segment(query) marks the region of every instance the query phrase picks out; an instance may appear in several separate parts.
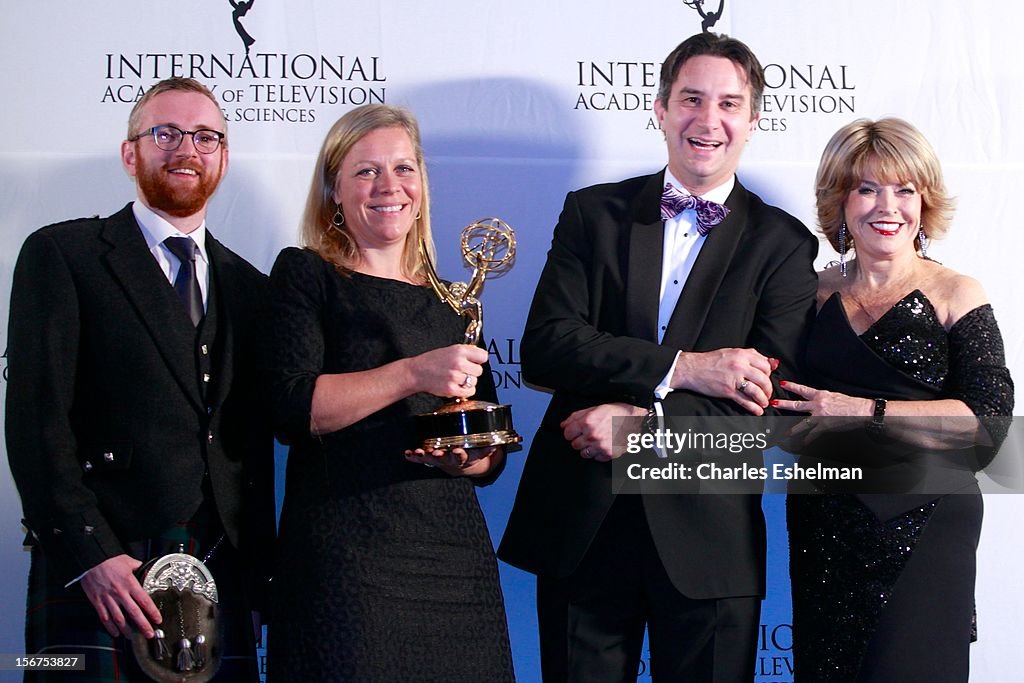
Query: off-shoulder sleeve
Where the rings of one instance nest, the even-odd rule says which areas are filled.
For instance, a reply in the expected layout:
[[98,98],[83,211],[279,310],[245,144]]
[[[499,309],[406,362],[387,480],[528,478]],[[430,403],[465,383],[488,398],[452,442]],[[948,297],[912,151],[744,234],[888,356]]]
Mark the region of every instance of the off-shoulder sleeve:
[[324,302],[323,262],[316,253],[295,248],[286,248],[279,255],[270,274],[270,322],[268,371],[270,375],[274,426],[277,437],[285,444],[309,437],[312,396],[317,378],[323,371],[324,349],[324,332],[321,321]]
[[944,396],[961,400],[979,417],[1012,416],[1014,405],[1014,386],[1006,364],[1003,341],[991,306],[987,304],[970,311],[954,324],[949,333],[950,372],[943,390]]

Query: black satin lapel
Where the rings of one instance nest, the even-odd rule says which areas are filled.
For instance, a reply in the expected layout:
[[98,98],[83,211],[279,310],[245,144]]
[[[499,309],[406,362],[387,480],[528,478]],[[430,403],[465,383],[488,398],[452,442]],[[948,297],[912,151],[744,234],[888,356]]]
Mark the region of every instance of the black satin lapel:
[[664,244],[664,224],[660,216],[660,200],[664,177],[664,172],[653,174],[631,203],[631,214],[634,221],[630,227],[625,299],[627,332],[630,336],[657,342],[661,268]]
[[217,299],[217,325],[215,345],[217,352],[214,362],[211,385],[208,390],[207,403],[213,409],[221,405],[232,383],[233,371],[234,328],[231,313],[240,309],[234,302],[240,297],[246,296],[246,292],[237,289],[232,285],[238,278],[231,278],[226,272],[231,267],[226,264],[223,247],[207,232],[206,245],[210,263],[210,277],[211,289]]
[[633,223],[630,234],[628,266],[626,285],[626,318],[628,335],[635,337],[657,342],[657,328],[658,320],[661,267],[664,242],[663,237],[664,225],[660,221],[654,224]]
[[665,345],[687,351],[693,348],[700,334],[714,298],[722,284],[736,249],[746,230],[749,200],[748,193],[737,180],[734,188],[725,204],[730,210],[728,216],[709,233],[685,284],[678,303],[670,319],[663,341]]
[[113,276],[122,288],[149,332],[156,347],[184,392],[199,410],[204,410],[196,379],[189,371],[194,365],[194,329],[183,306],[150,252],[129,207],[109,218],[101,237],[113,247],[104,257]]

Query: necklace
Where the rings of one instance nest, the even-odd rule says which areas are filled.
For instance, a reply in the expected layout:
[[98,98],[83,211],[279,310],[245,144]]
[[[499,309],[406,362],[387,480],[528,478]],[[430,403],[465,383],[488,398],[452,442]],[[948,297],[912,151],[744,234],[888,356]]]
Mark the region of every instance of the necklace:
[[845,292],[848,296],[859,309],[868,317],[872,324],[877,323],[878,320],[884,312],[889,310],[891,306],[885,308],[882,314],[878,316],[874,315],[867,305],[862,302],[859,297],[854,294],[852,290]]
[[867,287],[863,289],[869,294],[867,302],[855,293],[853,286],[848,287],[842,294],[850,299],[863,314],[874,324],[908,294],[908,288],[914,279],[914,273],[909,273],[908,275],[900,278],[892,284],[887,284],[874,290]]

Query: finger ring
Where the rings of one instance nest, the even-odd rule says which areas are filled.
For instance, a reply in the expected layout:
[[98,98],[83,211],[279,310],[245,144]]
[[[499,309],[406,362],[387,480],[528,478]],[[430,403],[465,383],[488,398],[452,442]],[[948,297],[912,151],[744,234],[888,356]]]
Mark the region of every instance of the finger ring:
[[746,388],[748,387],[750,383],[749,380],[744,380],[737,386],[737,390],[741,392],[745,392]]
[[430,463],[425,462],[421,464],[423,464],[427,467],[429,468],[433,468],[436,466]]
[[464,381],[460,386],[467,387],[467,388],[473,386],[475,382],[475,378],[467,374]]
[[585,447],[581,452],[581,456],[585,458],[589,458],[589,451],[590,451],[589,447]]

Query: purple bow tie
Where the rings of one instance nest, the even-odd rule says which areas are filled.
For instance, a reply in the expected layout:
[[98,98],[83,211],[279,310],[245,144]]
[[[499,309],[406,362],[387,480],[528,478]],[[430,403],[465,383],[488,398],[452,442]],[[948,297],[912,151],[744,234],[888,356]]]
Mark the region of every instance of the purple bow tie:
[[661,216],[663,220],[671,219],[683,211],[689,209],[694,209],[696,213],[696,226],[699,234],[703,236],[707,234],[711,228],[720,223],[729,214],[729,209],[723,205],[691,195],[683,194],[668,182],[664,189],[661,201]]

